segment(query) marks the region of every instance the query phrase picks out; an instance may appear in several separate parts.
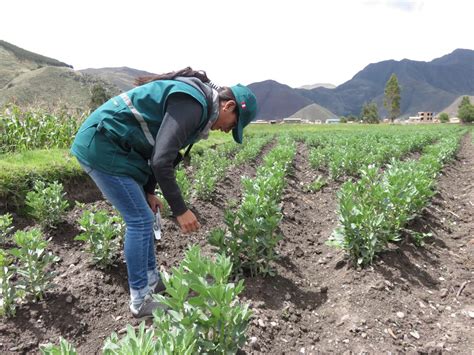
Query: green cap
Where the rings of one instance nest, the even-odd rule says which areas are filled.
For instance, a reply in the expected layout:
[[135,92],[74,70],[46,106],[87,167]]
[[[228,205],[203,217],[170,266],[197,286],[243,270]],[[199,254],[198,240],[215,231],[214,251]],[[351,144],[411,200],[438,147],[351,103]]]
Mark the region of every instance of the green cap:
[[237,85],[230,87],[235,97],[237,106],[239,111],[239,115],[237,125],[232,131],[233,137],[236,142],[241,144],[243,139],[243,129],[256,117],[257,111],[257,102],[256,97],[252,91],[247,87],[238,83]]

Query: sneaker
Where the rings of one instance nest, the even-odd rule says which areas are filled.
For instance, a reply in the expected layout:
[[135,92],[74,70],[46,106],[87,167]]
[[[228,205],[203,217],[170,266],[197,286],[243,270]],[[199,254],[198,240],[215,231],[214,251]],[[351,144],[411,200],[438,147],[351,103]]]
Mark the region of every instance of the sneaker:
[[135,318],[139,318],[152,317],[153,315],[153,311],[158,308],[160,308],[166,310],[166,307],[153,299],[150,295],[147,295],[141,305],[137,308],[132,305],[134,304],[130,304],[130,310],[132,314]]
[[149,286],[150,289],[152,294],[159,294],[163,293],[166,289],[166,287],[161,278],[157,278],[159,279],[154,283]]

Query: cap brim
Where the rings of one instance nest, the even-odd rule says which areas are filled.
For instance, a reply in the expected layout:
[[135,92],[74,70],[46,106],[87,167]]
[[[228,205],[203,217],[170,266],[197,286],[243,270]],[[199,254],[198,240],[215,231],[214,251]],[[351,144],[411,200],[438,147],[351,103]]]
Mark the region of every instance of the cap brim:
[[242,144],[243,138],[243,129],[242,125],[239,120],[239,123],[238,121],[237,126],[232,130],[232,134],[235,141],[236,142],[240,144]]

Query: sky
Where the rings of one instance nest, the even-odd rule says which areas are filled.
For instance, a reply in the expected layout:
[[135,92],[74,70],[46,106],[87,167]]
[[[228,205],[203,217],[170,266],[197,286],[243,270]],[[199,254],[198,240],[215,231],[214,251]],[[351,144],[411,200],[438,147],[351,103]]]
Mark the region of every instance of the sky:
[[447,54],[458,48],[474,49],[473,27],[474,1],[470,0],[243,0],[236,1],[192,0],[3,0],[0,6],[0,39],[30,51],[68,63],[77,69],[126,66],[155,73],[163,73],[190,66],[194,69],[205,70],[211,80],[220,85],[248,84],[270,79],[294,87],[318,83],[328,83],[339,85],[347,81],[369,64],[392,59],[397,60],[408,59],[420,61],[429,61]]

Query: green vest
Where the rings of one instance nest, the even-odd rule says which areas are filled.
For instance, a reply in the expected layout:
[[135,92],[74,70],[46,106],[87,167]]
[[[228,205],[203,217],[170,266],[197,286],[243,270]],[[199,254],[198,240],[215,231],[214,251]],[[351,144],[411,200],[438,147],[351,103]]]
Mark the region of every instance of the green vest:
[[135,179],[139,184],[144,185],[152,173],[149,163],[152,153],[155,139],[165,114],[166,103],[169,96],[175,93],[185,93],[197,100],[203,107],[199,128],[184,144],[182,148],[196,141],[200,132],[206,125],[209,119],[208,114],[208,106],[204,93],[191,85],[179,81],[169,80],[152,81],[109,100],[92,113],[85,121],[80,128],[71,147],[71,153],[85,163],[98,170],[112,175],[129,176]]

